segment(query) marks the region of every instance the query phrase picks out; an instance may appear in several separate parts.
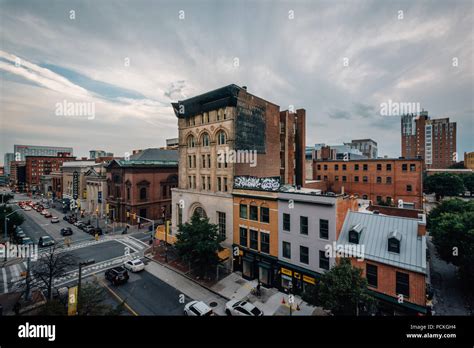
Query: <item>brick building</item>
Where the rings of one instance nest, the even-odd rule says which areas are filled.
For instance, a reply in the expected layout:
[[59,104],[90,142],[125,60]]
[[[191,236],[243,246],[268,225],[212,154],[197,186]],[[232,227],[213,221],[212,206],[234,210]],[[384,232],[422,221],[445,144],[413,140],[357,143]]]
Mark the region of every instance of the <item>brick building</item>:
[[408,158],[415,158],[419,157],[424,159],[425,167],[429,169],[443,168],[447,168],[456,163],[458,159],[456,148],[456,139],[457,135],[456,126],[456,122],[450,122],[448,118],[434,119],[430,119],[427,111],[423,111],[418,115],[404,115],[401,119],[401,152],[403,157]]
[[49,175],[53,171],[58,171],[65,162],[75,161],[75,157],[70,157],[68,153],[67,154],[56,156],[25,156],[26,176],[27,189],[32,191],[39,190],[40,186],[40,180],[41,176],[45,175]]
[[233,208],[232,185],[235,176],[279,177],[281,182],[302,185],[304,181],[305,162],[305,110],[301,109],[292,113],[281,111],[279,106],[249,93],[245,87],[240,87],[232,84],[207,93],[172,104],[178,121],[179,137],[179,185],[173,192],[173,222],[172,233],[176,234],[179,223],[188,221],[195,211],[209,218],[211,223],[219,224],[222,228],[221,232],[226,238],[222,245],[230,248],[233,242]]
[[21,192],[23,192],[26,188],[26,165],[25,161],[11,161],[10,164],[10,185]]
[[427,265],[426,252],[427,248],[426,233],[426,219],[424,214],[420,214],[418,218],[409,218],[361,212],[349,212],[347,216],[337,243],[341,250],[347,250],[351,247],[359,246],[363,247],[363,258],[349,257],[353,266],[361,268],[363,272],[363,276],[367,278],[369,289],[374,296],[380,300],[381,306],[381,311],[390,315],[397,314],[404,314],[427,313],[426,301]]
[[464,152],[464,165],[466,169],[470,169],[474,170],[474,152]]
[[351,194],[356,194],[362,199],[370,200],[374,203],[390,201],[399,206],[401,200],[403,206],[418,209],[422,208],[423,195],[422,190],[422,179],[423,161],[420,159],[401,159],[369,159],[344,161],[340,160],[318,161],[313,161],[313,175],[316,180],[322,180],[326,182],[328,191],[338,193],[343,192]]
[[138,219],[133,219],[134,215],[160,222],[171,218],[171,189],[178,185],[178,154],[176,150],[153,149],[146,149],[131,156],[129,160],[113,160],[106,166],[107,186],[107,204],[109,208],[109,217],[116,221],[136,224]]

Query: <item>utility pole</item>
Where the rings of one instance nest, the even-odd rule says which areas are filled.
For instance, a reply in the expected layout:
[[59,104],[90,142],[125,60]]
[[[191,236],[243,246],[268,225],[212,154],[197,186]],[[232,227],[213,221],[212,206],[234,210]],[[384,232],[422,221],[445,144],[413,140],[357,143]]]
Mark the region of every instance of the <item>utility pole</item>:
[[79,313],[80,306],[79,308],[80,302],[80,296],[82,277],[82,268],[83,266],[87,266],[92,264],[95,263],[95,260],[90,259],[82,263],[81,261],[79,264],[79,270],[78,283],[77,302],[77,310]]

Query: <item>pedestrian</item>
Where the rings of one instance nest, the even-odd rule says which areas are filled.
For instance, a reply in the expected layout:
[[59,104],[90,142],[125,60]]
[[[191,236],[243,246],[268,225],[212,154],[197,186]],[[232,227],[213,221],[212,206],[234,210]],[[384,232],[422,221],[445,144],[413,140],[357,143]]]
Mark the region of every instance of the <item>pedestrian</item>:
[[256,294],[259,298],[261,296],[261,292],[260,287],[261,289],[261,284],[259,281],[256,288]]

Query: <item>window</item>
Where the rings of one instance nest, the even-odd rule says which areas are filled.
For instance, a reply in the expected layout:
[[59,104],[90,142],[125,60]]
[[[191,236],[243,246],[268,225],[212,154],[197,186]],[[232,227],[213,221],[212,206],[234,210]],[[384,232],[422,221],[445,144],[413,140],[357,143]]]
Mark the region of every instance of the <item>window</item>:
[[416,165],[414,164],[410,164],[410,171],[416,171]]
[[406,188],[407,192],[412,192],[412,185],[407,185]]
[[391,184],[392,182],[392,178],[390,177],[386,177],[386,182],[387,184]]
[[382,164],[377,164],[377,171],[381,171],[382,169]]
[[140,190],[140,200],[144,201],[145,199],[146,201],[146,187],[142,187]]
[[368,284],[368,285],[376,288],[378,284],[377,271],[377,266],[371,264],[367,264],[366,267],[366,276]]
[[116,192],[116,197],[119,198],[117,197],[121,197],[120,191],[120,187],[116,187],[115,194]]
[[195,139],[193,135],[190,135],[188,138],[188,147],[194,148],[195,146]]
[[407,164],[402,164],[402,171],[407,171]]
[[304,216],[300,216],[300,233],[304,235],[308,235],[308,217]]
[[261,207],[260,210],[260,221],[265,223],[269,223],[270,222],[269,213],[269,208],[267,207]]
[[245,219],[247,219],[247,209],[248,209],[247,205],[243,204],[240,204],[240,218]]
[[222,182],[221,177],[218,177],[217,179],[217,183],[218,191],[222,191]]
[[339,165],[337,164],[335,164],[334,168],[336,171],[339,170]]
[[394,238],[389,238],[388,241],[388,250],[389,252],[400,253],[400,242],[398,239]]
[[291,259],[291,243],[282,241],[282,253],[283,257],[290,259]]
[[396,293],[404,295],[405,297],[409,297],[409,274],[400,272],[396,272]]
[[359,182],[359,176],[355,176],[354,179],[355,182]]
[[288,231],[290,231],[290,215],[285,213],[283,213],[283,230]]
[[325,270],[329,270],[329,258],[325,255],[325,251],[319,251],[319,266],[320,268]]
[[208,163],[207,164],[208,168],[211,168],[211,157],[209,153],[207,156],[207,161]]
[[247,247],[247,233],[248,233],[246,228],[240,227],[240,245],[246,247]]
[[355,164],[354,166],[354,170],[359,170],[359,164]]
[[188,167],[190,168],[194,167],[192,165],[192,156],[188,156]]
[[300,262],[305,264],[309,264],[309,251],[308,247],[302,246],[300,246]]
[[127,200],[130,200],[130,187],[127,187]]
[[343,171],[347,170],[347,165],[345,164],[342,165],[342,170],[345,170]]
[[219,131],[217,135],[218,145],[222,145],[226,144],[226,136],[224,131]]
[[368,170],[368,164],[363,164],[363,170],[366,171]]
[[368,177],[367,176],[363,176],[363,182],[367,183],[368,181]]
[[201,176],[201,184],[202,190],[205,190],[206,189],[206,185],[205,176]]
[[376,180],[377,183],[382,183],[382,179],[379,175]]
[[377,196],[376,199],[377,203],[383,202],[382,201],[382,196]]
[[362,199],[367,200],[368,199],[368,195],[364,194],[362,195]]
[[249,219],[254,221],[258,221],[258,207],[253,205],[250,205],[250,214]]
[[210,143],[209,139],[209,135],[206,133],[205,133],[202,138],[202,146],[207,147],[209,147],[209,143]]
[[324,170],[327,170],[328,169],[328,165],[325,164],[324,166]]
[[225,177],[223,178],[224,184],[223,184],[224,186],[224,192],[228,192],[228,181],[227,177]]
[[328,180],[328,176],[326,175],[324,175],[324,179],[323,177],[324,181],[327,181]]
[[342,176],[342,181],[345,182],[347,181],[347,177],[346,176]]
[[391,171],[392,167],[392,165],[391,164],[387,164],[386,166],[386,170],[389,171]]
[[261,232],[260,235],[260,251],[264,253],[269,253],[270,243],[270,235],[269,233]]
[[339,176],[336,175],[335,177],[335,181],[339,181]]
[[221,237],[225,238],[226,236],[226,213],[222,212],[217,212],[218,216],[218,230]]
[[320,238],[324,239],[328,239],[329,229],[328,220],[322,219],[320,219]]
[[206,168],[206,164],[205,155],[202,155],[202,168]]
[[256,250],[258,250],[258,231],[256,230],[250,229],[250,248]]
[[318,171],[319,170],[321,170],[321,166],[319,163],[317,166]]

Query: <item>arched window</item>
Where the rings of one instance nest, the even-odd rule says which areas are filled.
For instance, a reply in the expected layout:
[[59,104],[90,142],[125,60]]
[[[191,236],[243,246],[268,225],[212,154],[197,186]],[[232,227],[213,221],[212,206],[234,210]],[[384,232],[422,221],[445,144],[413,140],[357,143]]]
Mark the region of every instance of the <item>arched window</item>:
[[198,206],[199,207],[196,207],[193,214],[197,214],[198,215],[202,218],[207,218],[207,215],[205,211],[202,207]]
[[147,189],[144,187],[143,186],[140,190],[140,200],[146,200],[147,198]]
[[206,133],[204,133],[202,137],[202,146],[207,147],[208,147],[210,143],[210,139],[208,134]]
[[218,145],[222,145],[226,144],[226,135],[224,131],[220,131],[217,133],[217,137]]
[[188,138],[188,147],[194,148],[195,146],[195,137],[192,135],[191,134]]

